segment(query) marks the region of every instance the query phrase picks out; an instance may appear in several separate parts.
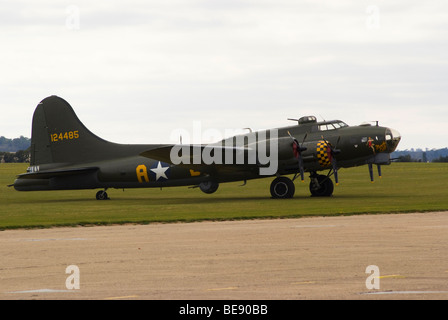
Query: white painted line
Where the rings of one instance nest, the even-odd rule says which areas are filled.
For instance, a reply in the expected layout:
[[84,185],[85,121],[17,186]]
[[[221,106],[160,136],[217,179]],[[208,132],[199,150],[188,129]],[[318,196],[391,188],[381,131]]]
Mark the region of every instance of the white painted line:
[[225,288],[215,288],[205,290],[207,291],[216,291],[231,290],[236,290],[239,288],[237,287],[227,287]]
[[25,239],[20,241],[24,241],[33,242],[46,241],[80,241],[89,240],[86,238],[48,238],[46,239]]
[[31,290],[17,291],[5,292],[8,293],[60,293],[69,292],[80,291],[78,290],[64,290],[46,289],[37,289],[35,290]]
[[292,227],[296,228],[331,228],[339,226],[337,225],[297,225]]
[[379,292],[368,292],[362,293],[360,294],[373,295],[381,295],[400,294],[448,294],[448,291],[381,291]]
[[113,297],[103,298],[106,300],[114,300],[125,299],[136,298],[139,296],[137,295],[130,295],[128,296]]

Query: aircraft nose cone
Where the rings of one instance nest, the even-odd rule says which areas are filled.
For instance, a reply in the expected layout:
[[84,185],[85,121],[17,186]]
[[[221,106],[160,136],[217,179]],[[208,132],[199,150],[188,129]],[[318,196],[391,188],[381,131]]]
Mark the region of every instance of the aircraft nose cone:
[[387,128],[385,138],[386,136],[386,142],[390,153],[395,151],[401,139],[401,134],[396,130],[391,128]]

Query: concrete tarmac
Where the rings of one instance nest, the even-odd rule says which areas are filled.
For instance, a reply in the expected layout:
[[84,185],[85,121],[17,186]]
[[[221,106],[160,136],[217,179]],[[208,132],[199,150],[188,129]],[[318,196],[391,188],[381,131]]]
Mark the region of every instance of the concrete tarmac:
[[192,300],[201,299],[252,299],[256,300],[349,299],[363,300],[382,299],[448,299],[448,212],[426,213],[366,215],[342,217],[317,217],[290,219],[187,223],[58,228],[27,230],[9,230],[0,232],[0,300],[35,299],[83,299],[110,300],[139,299],[163,300],[182,299]]

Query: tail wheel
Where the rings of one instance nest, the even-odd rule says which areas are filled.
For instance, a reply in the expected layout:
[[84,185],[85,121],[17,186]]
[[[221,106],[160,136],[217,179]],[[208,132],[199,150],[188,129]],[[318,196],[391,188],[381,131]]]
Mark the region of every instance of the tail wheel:
[[319,197],[328,197],[332,195],[334,190],[334,186],[332,181],[328,176],[322,175],[318,175],[316,176],[312,176],[311,179],[310,186],[309,188],[312,196]]
[[295,191],[295,186],[292,180],[286,177],[279,177],[275,179],[274,179],[272,183],[271,184],[270,190],[272,198],[279,199],[293,198]]

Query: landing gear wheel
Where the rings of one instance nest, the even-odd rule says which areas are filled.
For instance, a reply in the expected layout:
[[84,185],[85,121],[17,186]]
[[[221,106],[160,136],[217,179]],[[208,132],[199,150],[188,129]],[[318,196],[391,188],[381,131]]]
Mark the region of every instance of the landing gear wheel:
[[328,176],[322,175],[318,175],[316,176],[312,176],[309,188],[312,196],[315,197],[328,197],[332,195],[334,190],[334,186],[332,181]]
[[211,194],[217,191],[219,185],[220,184],[214,181],[204,181],[206,182],[201,182],[199,185],[200,190],[205,193],[207,194]]
[[100,191],[98,191],[96,195],[96,199],[99,200],[109,200],[110,198],[108,196],[107,192],[102,190]]
[[270,190],[272,198],[279,199],[293,198],[295,191],[295,186],[292,180],[286,177],[279,177],[275,179],[274,179],[272,183],[271,182]]

